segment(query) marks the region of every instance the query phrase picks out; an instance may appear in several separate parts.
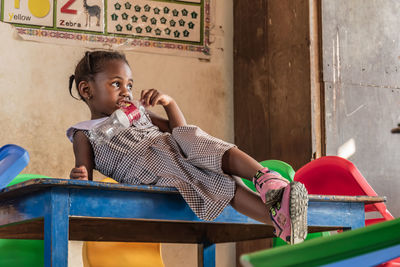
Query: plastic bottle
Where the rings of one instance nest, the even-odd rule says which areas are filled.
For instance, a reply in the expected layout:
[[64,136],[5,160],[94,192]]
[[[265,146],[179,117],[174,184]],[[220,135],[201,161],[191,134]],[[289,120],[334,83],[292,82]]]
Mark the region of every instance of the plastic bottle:
[[137,128],[144,128],[148,123],[148,119],[146,118],[144,106],[138,101],[124,101],[120,103],[121,107],[112,113],[110,117],[105,120],[97,125],[89,131],[89,139],[99,144],[103,144],[112,139],[116,135],[125,129],[133,125]]

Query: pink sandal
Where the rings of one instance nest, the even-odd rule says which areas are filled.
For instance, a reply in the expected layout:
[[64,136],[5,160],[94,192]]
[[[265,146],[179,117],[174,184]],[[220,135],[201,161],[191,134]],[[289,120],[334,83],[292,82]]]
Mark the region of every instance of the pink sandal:
[[291,244],[302,242],[305,238],[307,234],[307,217],[308,193],[303,183],[295,182],[290,183],[286,180],[278,173],[265,168],[259,171],[253,179],[253,182],[263,201],[267,205],[271,205],[270,214],[275,230],[276,236]]
[[270,205],[274,204],[281,199],[282,194],[283,190],[280,190],[286,186],[290,183],[278,173],[267,168],[262,168],[253,178],[253,182],[257,190],[260,194],[261,198],[266,205]]
[[304,185],[298,182],[291,182],[284,190],[281,201],[279,201],[270,208],[270,213],[271,219],[275,228],[275,235],[290,244],[294,244],[302,242],[307,237],[307,217],[308,197],[308,193]]

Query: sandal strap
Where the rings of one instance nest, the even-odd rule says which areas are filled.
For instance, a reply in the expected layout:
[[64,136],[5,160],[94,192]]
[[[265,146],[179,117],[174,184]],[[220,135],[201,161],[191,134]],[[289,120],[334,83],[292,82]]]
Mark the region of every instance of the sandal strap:
[[269,177],[271,178],[267,178],[260,183],[259,180],[260,179],[254,180],[253,179],[253,183],[259,186],[260,187],[262,187],[263,184],[271,180],[278,180],[283,181],[287,182],[286,181],[280,178],[276,177]]

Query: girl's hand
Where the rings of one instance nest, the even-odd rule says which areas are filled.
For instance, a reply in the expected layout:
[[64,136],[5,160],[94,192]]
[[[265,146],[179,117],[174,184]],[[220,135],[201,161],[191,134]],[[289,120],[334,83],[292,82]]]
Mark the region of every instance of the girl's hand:
[[70,177],[71,179],[84,180],[88,180],[88,173],[86,168],[83,164],[82,166],[76,167],[72,169],[70,173]]
[[153,106],[153,107],[158,104],[164,106],[164,107],[170,104],[173,99],[169,96],[160,92],[155,89],[150,89],[146,90],[142,90],[140,100],[144,106]]

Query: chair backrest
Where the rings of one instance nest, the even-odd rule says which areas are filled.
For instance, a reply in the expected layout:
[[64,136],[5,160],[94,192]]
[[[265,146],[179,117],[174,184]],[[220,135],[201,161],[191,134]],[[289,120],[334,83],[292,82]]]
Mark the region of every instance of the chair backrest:
[[28,164],[29,160],[29,155],[27,151],[21,147],[12,144],[8,144],[0,148],[0,190],[8,185]]
[[266,167],[279,173],[290,182],[292,182],[294,178],[295,174],[295,172],[291,165],[288,164],[288,163],[278,160],[266,160],[259,163],[264,167]]
[[[376,192],[375,192],[352,162],[337,156],[326,156],[312,161],[305,165],[296,172],[294,179],[296,181],[302,182],[305,186],[310,194],[343,195],[360,195],[377,196]],[[366,212],[375,211],[379,211],[386,221],[394,218],[387,209],[385,203],[376,203],[365,206]]]

